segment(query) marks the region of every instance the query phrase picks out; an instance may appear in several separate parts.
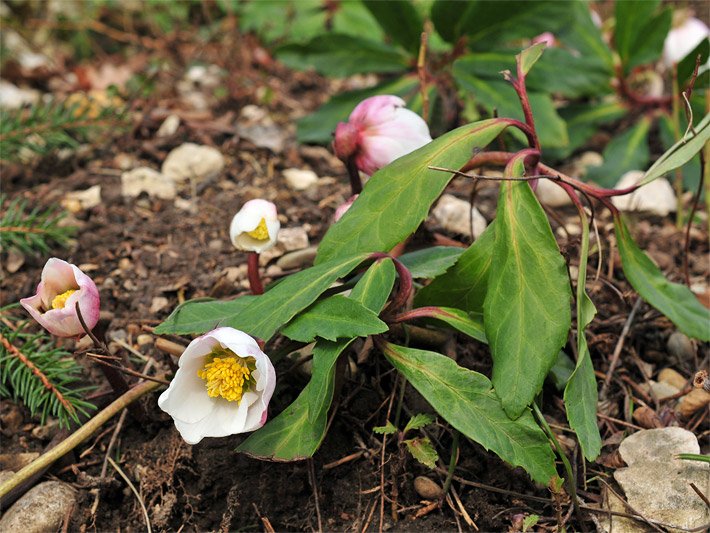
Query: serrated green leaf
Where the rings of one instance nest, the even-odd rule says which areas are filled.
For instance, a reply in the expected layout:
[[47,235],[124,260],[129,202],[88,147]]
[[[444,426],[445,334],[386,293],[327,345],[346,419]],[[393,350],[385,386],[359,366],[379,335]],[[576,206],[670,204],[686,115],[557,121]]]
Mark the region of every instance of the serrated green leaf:
[[525,517],[523,521],[522,528],[523,533],[525,533],[531,528],[539,522],[541,516],[534,514],[532,514]]
[[331,33],[319,35],[315,37],[307,43],[293,43],[279,47],[276,51],[276,57],[290,68],[301,70],[312,68],[322,74],[338,77],[344,77],[360,73],[393,73],[406,71],[408,64],[408,57],[396,49],[386,44],[355,36]]
[[404,434],[411,430],[414,430],[422,428],[432,423],[435,419],[432,415],[424,413],[419,413],[410,418],[403,431]]
[[428,214],[430,207],[453,177],[450,173],[432,170],[427,167],[436,166],[458,170],[470,158],[474,148],[483,148],[506,128],[506,123],[494,119],[474,123],[455,129],[421,148],[397,160],[375,173],[366,184],[358,199],[338,223],[330,227],[319,246],[316,264],[349,254],[361,252],[388,251],[415,231]]
[[305,342],[311,342],[317,337],[332,341],[345,337],[350,338],[380,333],[388,330],[387,325],[378,318],[376,314],[357,302],[341,295],[336,295],[315,303],[309,308],[297,316],[282,330],[282,334],[294,340]]
[[543,42],[534,45],[524,50],[516,56],[516,60],[520,63],[523,74],[527,75],[535,64],[540,59],[548,44]]
[[437,353],[394,345],[387,342],[384,346],[384,354],[387,358],[425,398],[446,421],[469,438],[495,453],[510,464],[523,467],[535,481],[545,484],[555,475],[554,456],[545,435],[535,422],[530,411],[526,410],[518,419],[512,420],[505,414],[489,380],[483,375],[459,366],[451,359]]
[[375,433],[389,435],[397,433],[397,428],[388,420],[385,426],[376,426],[372,428]]
[[405,440],[404,443],[413,457],[422,464],[432,469],[436,468],[436,463],[439,458],[438,454],[428,437],[424,437],[420,438],[417,438]]
[[707,114],[695,128],[695,134],[690,133],[688,139],[679,141],[663,154],[651,167],[645,174],[640,184],[642,185],[648,183],[681,166],[688,162],[694,156],[702,150],[706,143],[710,141],[710,114]]
[[484,232],[461,256],[455,265],[422,289],[416,295],[414,301],[416,307],[431,306],[443,306],[461,309],[470,313],[482,313],[484,300],[486,295],[488,274],[492,261],[495,236],[495,221],[488,226]]
[[411,55],[416,55],[420,45],[420,37],[423,30],[423,23],[411,2],[407,0],[390,0],[386,2],[375,0],[363,0],[364,4],[387,35],[407,50]]
[[464,252],[464,248],[444,246],[436,246],[404,254],[398,258],[403,265],[409,270],[413,278],[433,278],[442,274],[448,270],[460,257]]
[[597,310],[585,291],[589,243],[589,228],[586,215],[582,211],[581,216],[582,237],[580,248],[579,277],[577,283],[577,350],[578,358],[575,370],[570,377],[564,390],[564,401],[570,426],[576,433],[585,458],[589,461],[594,461],[601,451],[602,442],[597,423],[597,411],[598,395],[596,379],[592,362],[585,336],[585,329],[592,322]]
[[[570,301],[571,295],[565,260],[560,253],[546,216],[528,183],[517,181],[503,181],[500,186],[493,256],[493,265],[488,277],[488,288],[484,305],[484,324],[493,359],[493,382],[506,413],[513,418],[522,414],[541,389],[545,378],[567,338],[571,323]],[[518,157],[506,167],[506,177],[519,177],[524,175],[523,157]]]
[[628,280],[641,297],[666,316],[685,334],[705,342],[710,341],[710,310],[703,306],[689,288],[684,285],[670,282],[659,269],[638,246],[631,236],[626,225],[621,217],[617,216],[615,220],[615,231],[620,255],[624,272]]
[[601,166],[588,168],[587,178],[596,182],[605,187],[613,187],[625,172],[645,168],[650,156],[648,144],[648,137],[651,121],[648,117],[643,117],[639,122],[611,140],[603,151],[604,162]]

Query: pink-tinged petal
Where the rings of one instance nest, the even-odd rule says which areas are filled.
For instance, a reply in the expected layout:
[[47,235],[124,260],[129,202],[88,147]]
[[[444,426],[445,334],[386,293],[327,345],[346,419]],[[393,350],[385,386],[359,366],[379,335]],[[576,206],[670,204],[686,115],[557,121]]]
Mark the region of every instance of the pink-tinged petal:
[[554,34],[548,31],[541,34],[533,38],[531,42],[534,45],[542,43],[546,43],[546,47],[551,47],[555,46],[556,40]]
[[337,208],[334,214],[334,222],[338,222],[342,217],[350,208],[359,195],[355,194]]
[[396,109],[402,108],[406,105],[403,99],[399,97],[391,95],[378,95],[364,100],[357,105],[349,117],[349,122],[359,128],[363,127],[367,127],[371,125],[392,120]]
[[57,258],[51,258],[46,262],[41,275],[41,281],[38,290],[44,304],[45,308],[49,309],[55,296],[71,289],[79,289],[79,288],[72,265],[67,262]]
[[334,152],[339,159],[346,162],[357,150],[359,133],[357,128],[354,124],[340,122],[336,127],[333,145]]
[[[262,199],[255,199],[247,202],[233,218],[230,227],[230,238],[234,246],[239,250],[248,251],[263,252],[276,244],[280,227],[276,207],[273,203]],[[249,233],[258,227],[262,219],[266,222],[269,240],[262,240],[252,237]]]

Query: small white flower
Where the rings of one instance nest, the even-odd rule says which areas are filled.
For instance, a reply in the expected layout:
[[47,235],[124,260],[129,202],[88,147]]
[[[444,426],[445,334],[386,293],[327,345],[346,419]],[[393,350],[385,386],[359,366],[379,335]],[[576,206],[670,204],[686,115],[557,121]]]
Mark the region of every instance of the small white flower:
[[190,444],[197,444],[205,437],[219,437],[256,430],[266,423],[268,404],[274,391],[276,378],[274,367],[267,355],[263,353],[254,339],[245,333],[230,327],[221,327],[191,341],[179,360],[179,367],[168,389],[162,393],[158,400],[159,407],[173,418],[176,427],[185,441]]
[[685,58],[691,52],[704,40],[708,38],[710,31],[707,25],[699,19],[692,17],[688,17],[678,26],[671,29],[665,39],[663,53],[663,61],[669,67]]
[[234,246],[240,250],[260,253],[270,248],[276,244],[280,225],[277,215],[276,205],[263,199],[255,199],[246,202],[242,208],[234,217],[230,226],[230,237]]

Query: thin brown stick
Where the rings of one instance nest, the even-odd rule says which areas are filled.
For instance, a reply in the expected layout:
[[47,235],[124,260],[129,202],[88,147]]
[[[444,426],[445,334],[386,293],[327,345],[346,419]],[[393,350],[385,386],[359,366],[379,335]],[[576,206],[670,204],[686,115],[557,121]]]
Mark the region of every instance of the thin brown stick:
[[693,482],[690,482],[690,486],[697,495],[701,498],[708,508],[710,508],[710,501],[698,488]]
[[163,385],[168,385],[171,383],[169,381],[147,375],[143,373],[121,366],[114,365],[106,361],[102,358],[95,355],[97,354],[87,353],[87,356],[97,363],[106,367],[112,368],[118,371],[132,376],[162,384]]
[[358,459],[363,456],[367,452],[364,450],[360,450],[360,451],[350,454],[342,458],[327,464],[323,466],[323,470],[330,470],[347,463]]
[[600,397],[604,398],[611,382],[612,377],[617,365],[625,340],[629,332],[631,325],[640,306],[642,300],[640,296],[636,301],[624,325],[620,336],[615,347],[610,364],[609,368],[606,374],[605,380],[600,395]]
[[36,366],[16,347],[7,339],[4,335],[0,334],[0,343],[5,347],[8,352],[18,358],[22,364],[29,368],[34,375],[41,381],[44,387],[52,393],[67,411],[74,415],[75,411],[74,407],[68,402],[57,388],[53,385],[42,371]]
[[318,525],[318,531],[321,532],[323,531],[322,520],[320,509],[318,490],[314,467],[313,460],[314,459],[310,458],[307,460],[308,464],[308,471],[310,483],[313,491],[316,513]]
[[9,232],[29,233],[38,234],[45,234],[51,231],[43,228],[25,227],[19,226],[5,226],[0,228],[0,233]]

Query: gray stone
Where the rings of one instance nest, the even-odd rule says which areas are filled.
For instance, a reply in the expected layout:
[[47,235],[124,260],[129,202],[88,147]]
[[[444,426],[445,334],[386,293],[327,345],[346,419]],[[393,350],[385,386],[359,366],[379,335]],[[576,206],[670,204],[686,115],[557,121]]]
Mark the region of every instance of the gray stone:
[[124,172],[121,176],[122,194],[124,197],[133,198],[138,196],[145,191],[149,196],[168,200],[176,198],[176,186],[174,181],[153,169],[146,167],[140,167],[130,171]]
[[[673,188],[668,180],[664,178],[659,178],[641,187],[632,193],[621,196],[612,197],[613,204],[622,211],[643,211],[661,216],[665,216],[677,209],[677,200]],[[622,189],[633,186],[641,181],[644,175],[644,171],[630,171],[623,175],[615,187],[617,189]]]
[[559,207],[572,204],[572,201],[567,193],[558,185],[547,179],[538,179],[537,186],[535,192],[540,202],[552,207]]
[[[437,222],[447,231],[471,237],[471,226],[473,225],[473,237],[478,238],[487,227],[487,223],[485,219],[475,207],[471,208],[470,203],[466,201],[449,194],[443,194],[433,211],[433,215]],[[473,216],[473,224],[470,223]]]
[[307,189],[318,182],[318,177],[316,173],[311,170],[292,168],[283,170],[283,175],[288,185],[293,189],[298,191]]
[[313,262],[317,253],[317,247],[313,246],[305,249],[294,251],[284,255],[280,258],[278,260],[276,264],[278,266],[283,270],[288,270],[300,268],[312,265]]
[[84,190],[74,191],[67,193],[61,201],[61,205],[73,213],[77,213],[83,210],[88,210],[101,204],[101,185],[96,185]]
[[710,511],[690,486],[691,481],[706,494],[710,485],[710,465],[701,462],[676,459],[679,453],[700,453],[700,447],[694,434],[678,426],[658,429],[642,430],[625,439],[620,445],[619,453],[628,466],[614,472],[615,479],[623,489],[630,506],[646,517],[667,523],[677,527],[690,529],[698,527],[710,522]]
[[156,133],[156,137],[161,138],[169,137],[173,135],[177,130],[179,126],[181,121],[179,116],[175,114],[170,114],[164,121],[159,128]]
[[65,483],[57,481],[46,481],[34,487],[10,507],[0,519],[0,533],[53,533],[59,529],[65,516],[68,514],[76,499],[76,492],[72,487]]
[[199,182],[216,176],[223,170],[225,163],[223,155],[215,148],[208,146],[199,145],[192,143],[185,143],[170,152],[163,163],[162,168],[163,175],[177,182],[185,181],[191,179]]

